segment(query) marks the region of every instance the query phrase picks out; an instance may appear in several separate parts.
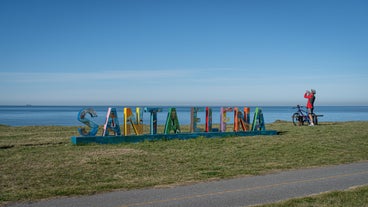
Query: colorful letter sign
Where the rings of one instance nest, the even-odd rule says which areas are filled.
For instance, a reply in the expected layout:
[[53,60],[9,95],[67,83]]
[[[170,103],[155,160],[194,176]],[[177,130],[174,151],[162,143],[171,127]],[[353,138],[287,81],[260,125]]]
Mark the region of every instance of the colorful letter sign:
[[236,106],[234,109],[234,130],[235,132],[239,131],[239,124],[244,132],[245,131],[249,130],[249,108],[245,107],[244,108],[244,115]]
[[250,130],[255,131],[263,131],[267,130],[265,128],[264,118],[263,115],[262,110],[257,107],[255,111],[253,120],[252,129]]
[[147,108],[147,106],[144,110],[145,112],[149,112],[150,114],[150,133],[151,135],[156,134],[157,134],[157,112],[162,112],[162,108]]
[[205,132],[211,132],[213,131],[212,126],[212,109],[210,107],[206,107],[206,119],[205,128]]
[[136,109],[136,115],[135,117],[131,109],[126,107],[125,109],[124,107],[124,134],[125,136],[130,134],[130,128],[128,124],[129,123],[130,123],[136,135],[142,134],[143,132],[143,126],[141,116],[140,109],[138,106]]
[[168,113],[166,122],[165,127],[164,134],[169,134],[172,130],[176,135],[176,133],[180,133],[180,127],[177,114],[176,112],[176,108],[170,108]]
[[202,111],[202,108],[196,107],[192,107],[191,110],[191,116],[190,131],[191,133],[196,132],[204,131],[202,130],[201,129],[197,127],[197,122],[198,124],[201,120],[202,119],[198,118],[198,114],[197,113],[198,111]]
[[98,125],[94,122],[87,118],[86,117],[87,113],[88,114],[93,118],[93,117],[97,117],[97,115],[94,109],[90,108],[85,108],[87,109],[82,109],[78,114],[78,120],[82,123],[90,127],[90,130],[88,131],[84,128],[78,128],[80,135],[85,136],[94,136],[97,134],[98,130]]
[[233,110],[233,108],[229,107],[221,107],[220,114],[220,132],[226,132],[227,122],[229,122],[230,119],[227,116],[227,112],[232,112]]
[[117,135],[121,135],[120,127],[117,114],[116,108],[108,108],[108,111],[106,116],[106,120],[104,126],[103,136],[107,136],[109,135],[109,131],[113,131],[115,136]]
[[[199,129],[198,124],[201,120],[198,116],[197,112],[205,108],[192,107],[190,116],[191,120],[189,133],[180,130],[179,120],[176,108],[169,108],[163,134],[157,134],[157,113],[163,111],[162,108],[145,108],[144,112],[150,112],[150,134],[143,134],[143,114],[138,106],[134,114],[130,108],[124,108],[124,126],[123,135],[121,135],[117,111],[115,108],[108,108],[105,124],[103,126],[103,131],[102,136],[96,136],[99,126],[94,122],[86,117],[88,113],[93,118],[98,116],[92,108],[88,108],[81,110],[78,114],[78,120],[90,128],[89,130],[82,128],[77,129],[82,137],[71,137],[72,144],[85,144],[94,142],[96,143],[109,144],[139,142],[147,140],[152,141],[159,140],[182,139],[190,139],[198,137],[204,137],[208,138],[217,137],[244,136],[267,135],[277,135],[277,131],[273,130],[266,131],[262,110],[257,108],[254,115],[253,124],[249,125],[249,108],[245,107],[243,113],[236,107],[221,107],[220,116],[220,128],[212,128],[212,109],[206,106],[205,119],[205,129]],[[232,131],[226,124],[231,123],[229,118],[226,113],[234,111],[234,127]],[[131,135],[131,128],[135,131]],[[108,134],[112,131],[113,135]],[[229,132],[225,132],[228,128]]]

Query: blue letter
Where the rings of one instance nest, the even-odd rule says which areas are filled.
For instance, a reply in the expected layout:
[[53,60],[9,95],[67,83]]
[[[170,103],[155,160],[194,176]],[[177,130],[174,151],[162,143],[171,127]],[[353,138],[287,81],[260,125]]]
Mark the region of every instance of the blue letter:
[[96,112],[92,108],[88,108],[86,109],[82,109],[78,114],[78,120],[91,128],[89,132],[84,128],[78,128],[80,135],[85,136],[94,136],[97,134],[98,130],[98,125],[94,122],[85,117],[89,113],[92,118],[97,116]]

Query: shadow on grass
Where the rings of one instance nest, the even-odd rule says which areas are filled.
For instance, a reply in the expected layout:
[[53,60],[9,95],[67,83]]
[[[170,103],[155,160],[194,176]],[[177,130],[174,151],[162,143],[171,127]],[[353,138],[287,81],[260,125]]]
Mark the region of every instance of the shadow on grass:
[[277,135],[284,135],[288,133],[290,131],[277,131]]

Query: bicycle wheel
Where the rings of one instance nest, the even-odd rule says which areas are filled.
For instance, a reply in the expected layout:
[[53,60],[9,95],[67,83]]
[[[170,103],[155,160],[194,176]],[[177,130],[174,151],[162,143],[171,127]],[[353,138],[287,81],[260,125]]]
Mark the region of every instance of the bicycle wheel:
[[312,114],[313,120],[314,125],[318,125],[318,119],[316,115],[317,114],[312,113],[314,114]]
[[295,126],[300,125],[300,118],[301,118],[299,114],[300,113],[294,113],[292,116],[292,121],[294,125]]

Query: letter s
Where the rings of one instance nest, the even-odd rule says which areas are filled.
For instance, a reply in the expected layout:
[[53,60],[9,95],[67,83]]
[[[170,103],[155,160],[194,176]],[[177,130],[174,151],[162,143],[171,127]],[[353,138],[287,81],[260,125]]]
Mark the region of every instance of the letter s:
[[93,117],[97,117],[97,115],[94,109],[92,108],[85,108],[87,109],[82,109],[78,114],[78,120],[82,123],[90,127],[91,128],[90,131],[88,131],[84,128],[78,128],[80,135],[85,136],[94,136],[97,134],[99,126],[94,122],[87,118],[86,117],[87,113],[88,114],[93,118]]

